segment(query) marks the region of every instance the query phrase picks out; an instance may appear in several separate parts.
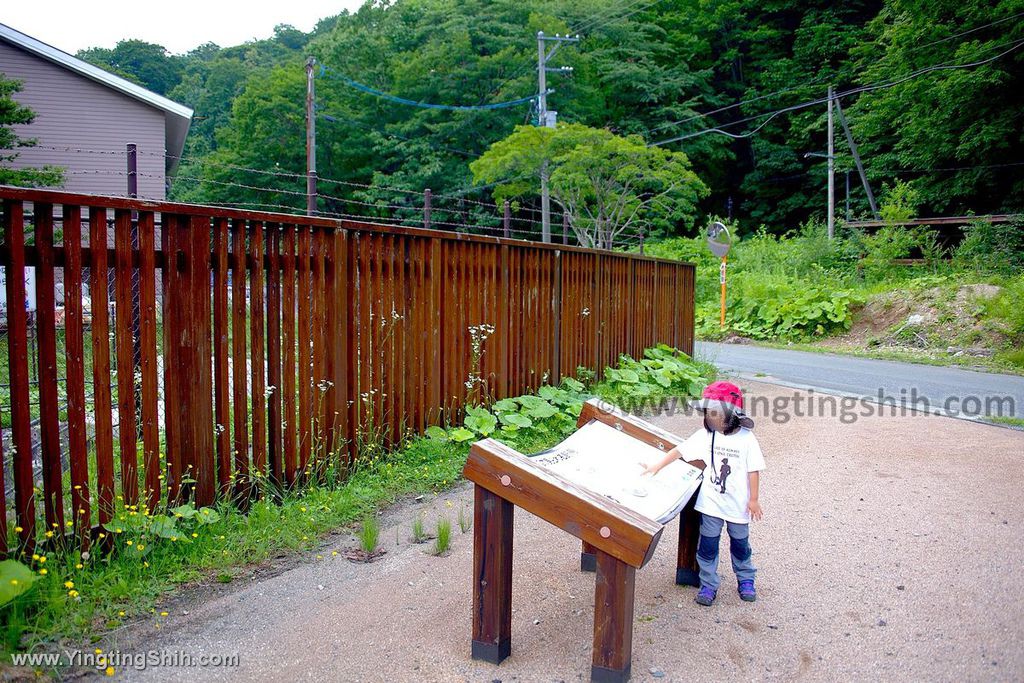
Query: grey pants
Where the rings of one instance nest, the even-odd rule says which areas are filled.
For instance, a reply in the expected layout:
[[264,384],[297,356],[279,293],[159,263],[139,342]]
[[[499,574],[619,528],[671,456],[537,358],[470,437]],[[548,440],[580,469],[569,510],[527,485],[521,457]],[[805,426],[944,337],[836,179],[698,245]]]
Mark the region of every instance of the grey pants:
[[723,525],[727,524],[730,541],[730,552],[733,568],[738,581],[755,579],[756,570],[751,560],[752,551],[749,542],[749,525],[730,522],[703,513],[697,555],[701,585],[717,590],[720,585],[720,578],[717,572],[720,537]]

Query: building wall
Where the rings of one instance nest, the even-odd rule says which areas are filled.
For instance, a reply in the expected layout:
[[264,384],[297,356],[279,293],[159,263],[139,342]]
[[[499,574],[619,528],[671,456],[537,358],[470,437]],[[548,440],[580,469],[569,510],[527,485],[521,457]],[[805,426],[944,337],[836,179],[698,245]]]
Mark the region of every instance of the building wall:
[[0,40],[0,71],[8,77],[22,81],[22,90],[14,95],[15,99],[35,112],[36,117],[32,124],[13,127],[19,137],[37,139],[39,146],[18,149],[19,156],[11,165],[15,167],[55,165],[66,168],[64,189],[71,192],[125,196],[127,192],[127,162],[125,149],[129,142],[138,146],[138,191],[140,198],[165,199],[165,119],[164,112]]

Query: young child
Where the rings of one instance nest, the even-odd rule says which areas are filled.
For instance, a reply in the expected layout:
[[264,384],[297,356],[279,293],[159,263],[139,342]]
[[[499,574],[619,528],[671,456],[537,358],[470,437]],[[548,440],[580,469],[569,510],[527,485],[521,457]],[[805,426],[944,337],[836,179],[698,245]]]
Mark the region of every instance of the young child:
[[739,597],[745,601],[756,601],[754,582],[756,569],[752,564],[748,522],[763,518],[759,498],[759,473],[765,469],[765,461],[757,440],[751,430],[755,423],[742,411],[743,397],[739,388],[730,382],[718,381],[709,385],[703,392],[703,398],[693,405],[704,415],[704,426],[682,443],[668,452],[662,460],[646,468],[645,473],[654,474],[680,456],[686,461],[703,460],[706,466],[695,507],[702,517],[697,555],[701,585],[695,601],[709,607],[715,599],[721,581],[718,572],[719,541],[723,525],[728,527],[732,565],[738,581]]

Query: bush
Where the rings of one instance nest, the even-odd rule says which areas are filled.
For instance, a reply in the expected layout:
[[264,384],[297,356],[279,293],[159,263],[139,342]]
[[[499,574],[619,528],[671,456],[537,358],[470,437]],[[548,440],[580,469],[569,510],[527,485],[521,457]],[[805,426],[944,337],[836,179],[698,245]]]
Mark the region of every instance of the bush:
[[1019,219],[1013,222],[998,224],[980,220],[973,221],[965,230],[965,237],[953,254],[958,265],[984,271],[993,272],[1012,273],[1024,270],[1024,220]]

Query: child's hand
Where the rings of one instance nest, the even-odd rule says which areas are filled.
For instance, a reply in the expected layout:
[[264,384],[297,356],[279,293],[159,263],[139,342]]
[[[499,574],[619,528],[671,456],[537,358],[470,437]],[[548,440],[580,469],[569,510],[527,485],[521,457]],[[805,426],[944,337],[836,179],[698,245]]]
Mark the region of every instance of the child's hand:
[[763,514],[762,509],[758,500],[753,499],[748,502],[747,509],[752,520],[757,521],[761,521]]
[[639,463],[640,466],[644,468],[644,470],[640,476],[651,475],[651,476],[655,475],[658,471],[657,465],[650,465],[643,463]]

